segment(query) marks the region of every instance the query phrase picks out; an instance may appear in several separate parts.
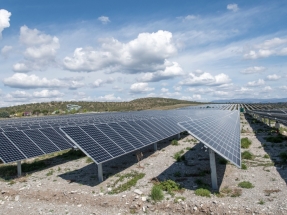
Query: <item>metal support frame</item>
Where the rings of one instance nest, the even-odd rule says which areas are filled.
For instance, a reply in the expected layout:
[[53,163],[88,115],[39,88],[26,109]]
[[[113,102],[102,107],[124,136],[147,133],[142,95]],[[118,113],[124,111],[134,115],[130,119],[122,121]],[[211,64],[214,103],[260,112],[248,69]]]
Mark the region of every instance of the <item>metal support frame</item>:
[[155,143],[153,144],[154,148],[154,151],[157,151],[157,143]]
[[180,134],[180,132],[177,137],[178,139],[179,141],[181,136]]
[[17,169],[18,177],[21,177],[22,174],[21,161],[17,161]]
[[218,190],[217,176],[216,165],[215,156],[215,152],[211,149],[209,149],[210,165],[211,171],[211,175],[212,189],[214,190]]
[[271,127],[271,122],[269,117],[268,119],[269,123],[268,121],[269,127]]
[[97,165],[98,169],[98,178],[99,182],[102,182],[103,180],[103,175],[102,164],[101,163]]

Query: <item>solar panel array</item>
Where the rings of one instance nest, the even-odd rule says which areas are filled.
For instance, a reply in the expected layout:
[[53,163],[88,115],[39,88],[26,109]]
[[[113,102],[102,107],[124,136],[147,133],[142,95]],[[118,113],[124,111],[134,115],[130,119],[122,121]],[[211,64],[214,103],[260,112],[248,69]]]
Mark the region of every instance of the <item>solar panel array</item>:
[[213,109],[197,109],[193,107],[175,110],[165,111],[149,111],[121,112],[107,113],[70,115],[50,117],[41,117],[25,119],[12,119],[0,121],[0,158],[4,163],[8,163],[35,157],[71,148],[75,146],[81,149],[97,163],[101,163],[123,155],[141,148],[171,137],[185,130],[176,123],[180,122],[187,121],[190,117],[195,120],[204,118],[208,116],[217,115],[229,113],[231,111],[223,111],[219,109],[228,107],[228,105],[215,105]]
[[180,122],[179,124],[182,128],[186,130],[192,135],[198,139],[208,147],[215,151],[218,154],[230,161],[241,169],[241,160],[240,137],[240,119],[239,112],[235,111],[227,114],[223,114],[214,116],[210,116],[205,118],[199,119],[191,119],[185,122]]

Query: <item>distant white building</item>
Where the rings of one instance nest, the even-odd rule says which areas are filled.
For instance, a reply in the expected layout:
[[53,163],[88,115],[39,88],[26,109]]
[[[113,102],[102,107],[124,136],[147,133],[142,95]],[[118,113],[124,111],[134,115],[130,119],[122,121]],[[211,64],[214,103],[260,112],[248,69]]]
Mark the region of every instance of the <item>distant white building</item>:
[[77,111],[78,110],[82,107],[78,105],[69,104],[68,103],[67,108],[68,111],[75,110]]

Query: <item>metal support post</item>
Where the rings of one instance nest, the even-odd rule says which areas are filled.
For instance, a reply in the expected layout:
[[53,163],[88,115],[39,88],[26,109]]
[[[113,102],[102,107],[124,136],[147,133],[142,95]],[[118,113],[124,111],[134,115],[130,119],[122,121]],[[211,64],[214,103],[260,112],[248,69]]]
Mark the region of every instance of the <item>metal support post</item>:
[[271,127],[270,117],[269,119],[268,117],[269,122],[267,123],[269,123],[269,127]]
[[154,151],[157,151],[157,143],[152,144],[154,145]]
[[97,165],[98,169],[98,178],[99,182],[102,182],[103,181],[103,177],[102,164],[101,163]]
[[179,132],[177,139],[178,137],[178,140],[180,140],[180,136],[181,136]]
[[210,165],[211,171],[211,175],[212,189],[214,190],[218,190],[217,175],[216,167],[215,154],[213,150],[211,149],[209,149]]
[[22,174],[21,161],[17,161],[17,167],[18,177],[21,177]]

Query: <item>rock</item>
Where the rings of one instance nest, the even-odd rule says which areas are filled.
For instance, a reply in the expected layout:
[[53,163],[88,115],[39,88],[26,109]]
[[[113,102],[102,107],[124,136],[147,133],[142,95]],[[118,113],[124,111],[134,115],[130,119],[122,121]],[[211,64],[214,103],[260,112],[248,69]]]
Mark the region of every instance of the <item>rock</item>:
[[194,209],[192,210],[197,211],[198,208],[196,206],[192,208]]
[[215,201],[212,202],[215,204],[217,204],[217,202]]
[[126,196],[127,195],[122,195],[122,198],[125,198]]
[[134,197],[137,199],[140,197],[137,195]]
[[137,206],[136,205],[132,205],[128,208],[131,209],[137,209]]
[[105,194],[101,192],[101,193],[98,194],[101,196],[103,196]]
[[112,191],[112,187],[111,189],[109,186],[108,191]]
[[143,205],[142,211],[143,209],[143,212],[146,212],[146,209]]
[[15,197],[15,201],[19,201],[19,195],[16,195]]
[[135,193],[139,195],[142,195],[143,192],[138,189],[135,189],[134,192]]
[[146,201],[148,199],[146,197],[142,197],[142,201]]
[[77,207],[81,207],[83,205],[80,204],[78,205],[77,206]]

